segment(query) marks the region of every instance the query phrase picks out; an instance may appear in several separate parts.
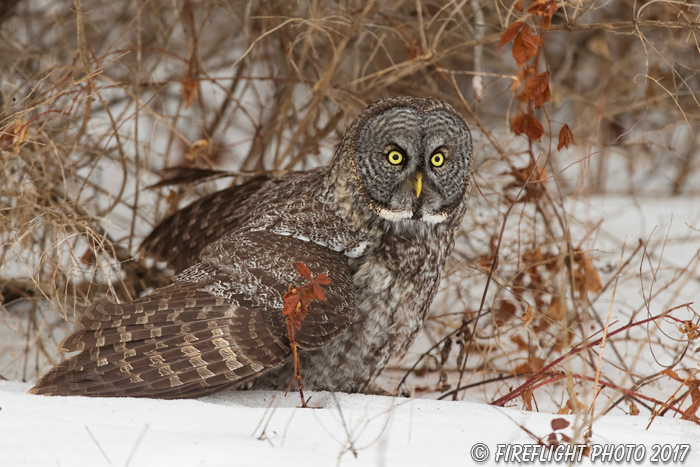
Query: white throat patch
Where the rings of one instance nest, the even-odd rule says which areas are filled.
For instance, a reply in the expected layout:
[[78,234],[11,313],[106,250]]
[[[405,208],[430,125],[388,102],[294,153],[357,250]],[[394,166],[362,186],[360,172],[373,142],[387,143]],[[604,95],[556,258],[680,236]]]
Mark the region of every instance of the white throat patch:
[[447,213],[441,212],[433,214],[427,213],[423,214],[422,219],[423,220],[428,223],[433,224],[437,224],[442,222],[446,220],[448,216]]
[[377,212],[379,216],[387,220],[394,221],[398,221],[404,219],[409,219],[413,217],[413,212],[409,210],[395,211],[390,210],[382,208],[379,208]]

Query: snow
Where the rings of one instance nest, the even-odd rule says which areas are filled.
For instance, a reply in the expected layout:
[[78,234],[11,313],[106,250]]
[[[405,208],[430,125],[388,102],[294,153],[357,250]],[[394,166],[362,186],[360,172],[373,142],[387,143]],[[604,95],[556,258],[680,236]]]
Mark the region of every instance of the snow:
[[[410,399],[322,392],[312,394],[311,405],[320,405],[318,409],[298,409],[299,395],[267,391],[230,391],[198,400],[158,400],[123,398],[46,397],[27,394],[30,384],[2,381],[0,387],[0,465],[5,466],[187,466],[330,466],[454,466],[475,465],[469,454],[474,443],[486,443],[492,454],[484,465],[492,465],[497,443],[537,443],[521,426],[544,440],[552,433],[551,420],[557,418],[567,419],[572,425],[560,431],[580,442],[574,435],[575,427],[581,428],[581,420],[575,417],[529,412],[477,403]],[[644,444],[646,459],[639,465],[652,465],[649,459],[652,444],[692,444],[684,465],[700,465],[700,426],[678,419],[656,418],[648,429],[649,418],[607,415],[594,421],[592,442],[599,444]],[[584,457],[582,465],[594,465]]]

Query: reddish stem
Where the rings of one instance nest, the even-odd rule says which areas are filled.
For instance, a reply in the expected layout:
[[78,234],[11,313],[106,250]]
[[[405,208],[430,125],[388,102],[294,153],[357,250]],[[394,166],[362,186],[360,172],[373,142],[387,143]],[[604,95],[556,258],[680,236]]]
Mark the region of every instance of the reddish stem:
[[[599,345],[602,341],[604,337],[601,338],[582,346],[571,349],[571,350],[545,366],[537,372],[520,386],[510,392],[492,403],[492,405],[501,406],[521,395],[523,391],[531,386],[547,372],[555,366],[570,357],[578,354],[592,347]],[[658,315],[636,322],[630,323],[608,334],[605,338],[608,339],[633,327],[654,321],[665,316],[674,310],[690,304],[683,304],[666,311]]]

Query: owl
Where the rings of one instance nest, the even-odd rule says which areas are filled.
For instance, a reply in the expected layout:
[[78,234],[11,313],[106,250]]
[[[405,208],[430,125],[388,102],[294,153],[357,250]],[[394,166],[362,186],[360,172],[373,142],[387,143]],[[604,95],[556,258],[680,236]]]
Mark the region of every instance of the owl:
[[444,264],[453,247],[455,234],[467,209],[472,177],[472,139],[466,122],[449,104],[430,98],[396,97],[377,101],[364,110],[347,129],[329,166],[273,178],[261,176],[201,199],[164,220],[143,243],[145,252],[168,263],[176,272],[170,284],[130,302],[118,304],[103,299],[90,306],[77,320],[76,330],[59,345],[62,351],[80,353],[54,367],[30,390],[33,394],[173,398],[198,397],[229,388],[288,389],[294,374],[290,337],[282,310],[290,285],[303,283],[295,265],[302,262],[314,275],[325,273],[331,282],[323,287],[326,301],[312,301],[300,328],[294,334],[305,389],[351,392],[377,392],[374,381],[391,359],[403,356],[420,330],[438,287]]

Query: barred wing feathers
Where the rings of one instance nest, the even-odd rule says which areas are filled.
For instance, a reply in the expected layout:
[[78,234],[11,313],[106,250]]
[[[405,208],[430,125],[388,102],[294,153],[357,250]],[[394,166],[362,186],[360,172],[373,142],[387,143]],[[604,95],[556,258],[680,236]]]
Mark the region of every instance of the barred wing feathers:
[[[325,272],[331,279],[331,284],[324,287],[327,302],[312,302],[301,330],[295,337],[302,349],[314,349],[325,345],[349,326],[355,311],[354,289],[346,259],[342,254],[316,244],[267,232],[241,234],[238,244],[247,253],[226,257],[218,264],[205,260],[184,271],[169,285],[129,303],[116,304],[103,299],[93,304],[76,322],[77,330],[61,343],[61,351],[80,353],[61,363],[41,379],[31,392],[35,394],[56,395],[119,396],[170,398],[198,397],[244,383],[284,364],[291,355],[285,320],[281,313],[283,296],[291,282],[299,285],[301,279],[296,272],[295,262],[304,262],[315,274]],[[274,259],[266,255],[268,251],[276,251]]]

